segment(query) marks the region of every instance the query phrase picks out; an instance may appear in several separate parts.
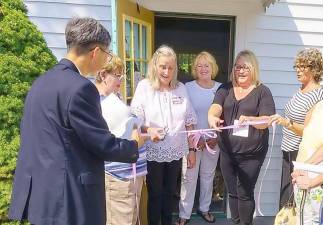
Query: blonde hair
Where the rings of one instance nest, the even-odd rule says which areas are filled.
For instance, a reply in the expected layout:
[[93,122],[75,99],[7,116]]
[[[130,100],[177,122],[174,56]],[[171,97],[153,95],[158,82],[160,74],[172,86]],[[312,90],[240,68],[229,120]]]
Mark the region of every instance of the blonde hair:
[[177,58],[175,53],[173,49],[170,47],[166,45],[162,45],[156,50],[151,59],[148,65],[148,72],[147,70],[148,75],[148,79],[153,88],[157,90],[160,88],[160,83],[159,79],[157,75],[157,64],[160,57],[170,57],[174,59],[175,61],[175,65],[173,77],[170,83],[170,87],[173,89],[177,87],[178,82],[177,77],[177,72],[178,68],[177,63]]
[[306,49],[299,52],[296,57],[295,61],[295,65],[296,67],[301,65],[308,66],[313,74],[314,81],[318,83],[319,82],[322,80],[323,72],[323,59],[322,54],[319,49],[311,48],[310,49]]
[[210,53],[206,51],[203,51],[197,55],[192,65],[192,75],[194,79],[198,79],[197,74],[196,68],[199,60],[203,58],[211,65],[212,70],[211,74],[211,78],[214,79],[218,73],[218,71],[219,69],[215,59]]
[[105,63],[105,64],[99,72],[96,77],[96,82],[101,83],[102,81],[102,79],[100,75],[102,72],[113,73],[111,72],[121,71],[121,73],[124,73],[124,64],[121,58],[115,55],[112,55],[112,57],[110,61]]
[[234,86],[238,86],[234,73],[235,69],[234,68],[237,62],[240,58],[243,58],[245,61],[245,63],[250,70],[252,81],[253,84],[257,86],[261,84],[261,82],[259,79],[259,73],[260,75],[259,68],[259,64],[257,59],[255,55],[252,51],[248,50],[244,50],[240,52],[239,52],[235,59],[231,74],[231,78],[230,79],[232,82]]

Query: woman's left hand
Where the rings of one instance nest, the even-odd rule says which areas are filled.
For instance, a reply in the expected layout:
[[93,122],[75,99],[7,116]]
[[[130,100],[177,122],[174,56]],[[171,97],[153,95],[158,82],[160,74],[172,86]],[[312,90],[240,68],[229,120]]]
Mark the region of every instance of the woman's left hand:
[[285,127],[287,127],[289,125],[290,121],[288,119],[284,118],[278,114],[276,114],[271,116],[270,115],[270,119],[268,123],[270,125],[272,125],[274,123],[281,125]]
[[242,116],[239,117],[239,124],[242,124],[246,122],[251,120],[249,116],[240,115]]
[[193,151],[189,151],[187,158],[187,168],[190,169],[194,167],[196,162],[196,153]]
[[268,127],[268,123],[267,121],[271,118],[268,116],[249,116],[241,115],[239,118],[238,124],[244,126],[242,125],[246,125],[247,122],[261,122],[260,124],[256,124],[252,125],[254,128],[259,129],[267,129]]
[[197,149],[198,150],[203,151],[205,148],[205,140],[203,136],[201,136],[198,142],[196,147]]

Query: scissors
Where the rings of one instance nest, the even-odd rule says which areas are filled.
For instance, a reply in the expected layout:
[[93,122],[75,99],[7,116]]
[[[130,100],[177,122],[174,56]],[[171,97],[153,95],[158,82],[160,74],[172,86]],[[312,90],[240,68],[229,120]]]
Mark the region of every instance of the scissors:
[[162,137],[161,136],[161,140],[164,140],[166,135],[168,134],[169,130],[169,128],[167,127],[165,127],[159,131],[159,133]]

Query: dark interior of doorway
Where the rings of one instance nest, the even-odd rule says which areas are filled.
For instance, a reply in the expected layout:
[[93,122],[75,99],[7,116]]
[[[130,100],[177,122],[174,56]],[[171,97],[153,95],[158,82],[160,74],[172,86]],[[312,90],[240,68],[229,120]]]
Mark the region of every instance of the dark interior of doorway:
[[[178,60],[178,76],[180,81],[184,83],[193,80],[191,73],[191,65],[196,55],[202,51],[209,51],[215,58],[219,67],[219,72],[215,79],[217,81],[222,83],[228,81],[232,66],[233,57],[234,17],[213,17],[185,15],[156,14],[155,21],[155,49],[164,44],[171,46],[176,52]],[[225,193],[223,180],[220,169],[217,167],[214,183],[212,201],[210,211],[216,213],[218,217],[221,216],[225,216],[226,210],[226,193]],[[195,213],[198,206],[199,192],[199,183],[198,182],[195,200],[193,211],[193,215]],[[177,213],[180,188],[176,197],[176,205],[174,207],[175,213]],[[180,186],[180,177],[179,179],[179,186]]]
[[155,48],[158,48],[161,44],[166,44],[174,48],[178,58],[179,74],[179,79],[184,83],[193,79],[191,75],[191,64],[197,54],[202,51],[209,51],[215,58],[219,67],[219,72],[215,80],[223,83],[224,82],[228,81],[229,73],[231,72],[233,55],[234,17],[210,17],[183,15],[175,15],[173,16],[161,14],[155,16]]

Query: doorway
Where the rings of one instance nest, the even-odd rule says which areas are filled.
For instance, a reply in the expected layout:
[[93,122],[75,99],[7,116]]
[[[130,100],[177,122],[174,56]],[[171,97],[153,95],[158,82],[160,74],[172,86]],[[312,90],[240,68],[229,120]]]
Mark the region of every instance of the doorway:
[[[160,45],[164,44],[168,45],[174,49],[177,55],[178,65],[178,77],[181,82],[185,83],[192,80],[191,65],[196,55],[203,51],[207,51],[212,54],[215,58],[219,67],[219,72],[215,80],[222,83],[228,82],[232,66],[233,58],[235,21],[235,17],[223,17],[202,15],[159,13],[155,13],[155,44],[154,48],[157,49]],[[218,162],[218,167],[215,174],[212,201],[210,208],[210,212],[217,214],[217,217],[226,217],[226,194],[223,180]],[[193,213],[196,212],[199,195],[199,184],[198,182],[195,198]],[[178,192],[177,200],[179,200],[179,190]],[[175,205],[174,209],[179,209]]]
[[219,67],[219,72],[215,80],[222,83],[228,81],[232,66],[233,59],[234,41],[235,19],[234,17],[224,17],[201,15],[196,15],[161,13],[155,13],[155,49],[164,44],[171,46],[175,51],[178,57],[179,75],[179,79],[184,83],[193,79],[191,75],[191,64],[197,54],[202,51],[209,51],[215,58]]

